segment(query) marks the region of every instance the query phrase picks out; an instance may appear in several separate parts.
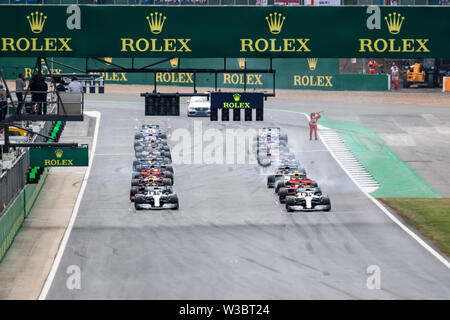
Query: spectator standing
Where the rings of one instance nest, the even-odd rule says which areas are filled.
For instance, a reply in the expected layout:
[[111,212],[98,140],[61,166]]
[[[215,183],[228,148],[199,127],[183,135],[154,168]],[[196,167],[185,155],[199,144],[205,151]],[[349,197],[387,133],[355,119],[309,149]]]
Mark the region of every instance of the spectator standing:
[[393,61],[392,65],[391,70],[392,83],[393,81],[394,89],[398,89],[399,74],[399,70],[395,63]]
[[40,94],[39,95],[40,109],[40,113],[38,114],[45,115],[46,115],[47,111],[47,96],[48,86],[46,82],[45,81],[45,77],[41,76],[39,78],[39,82],[38,82]]
[[378,63],[372,58],[371,58],[368,63],[369,74],[374,74],[378,73],[376,71],[377,66],[378,68]]
[[18,102],[18,107],[19,109],[22,108],[23,102],[23,94],[25,90],[26,84],[26,82],[22,73],[20,73],[15,81],[16,87],[16,95]]
[[59,92],[66,92],[65,82],[64,80],[60,80],[59,84],[56,86],[56,90]]
[[36,113],[39,111],[39,95],[38,90],[39,92],[39,87],[38,83],[39,79],[38,75],[33,75],[30,81],[29,85],[29,89],[31,93],[32,101],[32,108],[31,113],[35,114]]
[[83,87],[81,83],[78,81],[76,76],[74,76],[68,87],[68,92],[71,93],[80,93],[83,91]]
[[34,76],[30,85],[30,89],[32,92],[32,98],[34,106],[34,113],[37,113],[44,116],[47,112],[47,96],[48,86],[45,81],[45,77],[41,76]]
[[6,91],[3,85],[1,83],[0,86],[0,121],[2,121],[6,118],[7,112],[7,96]]

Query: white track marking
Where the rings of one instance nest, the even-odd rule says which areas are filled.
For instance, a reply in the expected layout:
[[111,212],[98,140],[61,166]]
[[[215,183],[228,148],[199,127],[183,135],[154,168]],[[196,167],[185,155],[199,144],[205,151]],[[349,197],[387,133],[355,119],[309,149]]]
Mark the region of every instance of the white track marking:
[[99,128],[101,113],[97,111],[85,111],[84,114],[96,118],[96,122],[90,157],[89,161],[89,165],[85,173],[81,187],[74,207],[72,213],[69,223],[59,247],[57,254],[51,268],[38,299],[41,300],[45,300],[47,295],[55,276],[61,261],[64,252],[68,242],[68,240],[74,224],[88,180],[92,166],[93,161],[97,144]]
[[[357,183],[359,187],[363,189],[367,192],[372,192],[376,190],[379,186],[379,184],[360,162],[356,159],[354,155],[346,145],[342,139],[337,132],[331,129],[319,125],[320,132],[319,136],[322,141],[326,141],[328,148],[328,150],[332,150],[336,158],[338,158],[341,164],[347,169],[347,173],[351,174],[351,175]],[[309,119],[308,115],[305,115]]]
[[[339,165],[349,177],[356,185],[376,206],[380,208],[382,212],[386,215],[396,224],[416,241],[437,259],[442,263],[448,268],[450,269],[450,263],[448,260],[435,250],[414,232],[412,231],[405,225],[396,217],[391,213],[376,199],[369,194],[357,181],[340,161],[323,137],[321,132],[322,130],[326,131],[331,129],[320,126],[321,131],[319,131],[319,138],[327,149],[331,155]],[[309,116],[306,114],[303,115],[307,118],[309,122]]]

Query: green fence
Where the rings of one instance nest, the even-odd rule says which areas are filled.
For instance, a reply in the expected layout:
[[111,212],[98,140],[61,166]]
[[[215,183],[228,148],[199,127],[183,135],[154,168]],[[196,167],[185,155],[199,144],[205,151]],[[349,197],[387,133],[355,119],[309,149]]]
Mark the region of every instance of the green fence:
[[7,252],[14,240],[24,221],[29,215],[47,177],[48,173],[48,169],[45,169],[38,184],[27,184],[23,190],[20,193],[12,204],[0,219],[0,262],[2,261]]

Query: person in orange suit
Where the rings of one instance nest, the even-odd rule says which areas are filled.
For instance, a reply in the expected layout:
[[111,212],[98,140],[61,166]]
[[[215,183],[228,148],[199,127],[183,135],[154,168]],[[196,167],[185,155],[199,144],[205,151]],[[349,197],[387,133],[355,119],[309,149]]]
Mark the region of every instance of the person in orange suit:
[[321,116],[319,113],[313,112],[310,115],[310,120],[309,124],[310,130],[310,140],[312,140],[313,130],[315,134],[315,140],[317,140],[317,123],[319,118],[320,120]]
[[397,66],[396,66],[394,62],[392,64],[391,71],[391,75],[394,88],[395,89],[397,90],[398,88],[399,74],[399,70]]
[[368,63],[369,74],[374,74],[378,73],[376,71],[377,66],[378,68],[378,63],[372,58],[371,58]]

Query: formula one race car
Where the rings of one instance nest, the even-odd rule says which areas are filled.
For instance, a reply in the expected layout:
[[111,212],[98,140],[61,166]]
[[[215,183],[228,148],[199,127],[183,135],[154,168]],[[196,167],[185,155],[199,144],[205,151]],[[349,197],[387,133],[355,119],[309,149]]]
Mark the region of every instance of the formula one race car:
[[267,187],[270,188],[275,188],[277,184],[280,180],[285,182],[291,180],[294,175],[297,175],[294,177],[302,178],[306,178],[306,173],[304,169],[302,168],[294,168],[287,166],[285,167],[279,167],[273,175],[269,175],[267,178]]
[[173,193],[173,190],[171,186],[163,186],[165,185],[157,186],[152,185],[150,186],[132,186],[130,190],[130,201],[134,202],[136,194],[145,194],[147,190],[152,190],[156,187],[161,190],[167,192]]
[[[292,179],[286,182],[278,182],[277,186],[276,187],[276,192],[278,195],[280,203],[284,203],[286,201],[286,197],[289,196],[295,195],[298,188],[318,188],[317,182],[314,181],[309,179]],[[320,192],[320,187],[319,190]]]
[[256,153],[257,153],[257,158],[258,162],[261,166],[266,167],[274,163],[278,162],[280,158],[284,158],[291,154],[289,153],[289,149],[287,146],[283,146],[272,143],[265,144],[258,146]]
[[143,125],[143,127],[141,131],[135,134],[135,139],[138,140],[145,139],[143,138],[150,137],[157,137],[161,139],[167,139],[167,134],[161,130],[160,131],[159,127],[155,127],[146,125]]
[[260,128],[257,138],[258,143],[266,141],[278,141],[282,144],[286,145],[288,140],[286,134],[281,134],[281,129],[278,127],[266,127],[261,129]]
[[[171,165],[171,159],[164,157],[152,155],[142,158],[140,158],[133,160],[133,169],[136,171],[140,171],[143,169],[145,169],[149,168],[152,163],[158,163],[167,165]],[[145,167],[145,164],[149,164],[149,166]],[[138,168],[139,165],[142,165],[142,167]]]
[[170,152],[170,148],[167,144],[167,142],[164,143],[159,141],[152,142],[154,141],[148,142],[146,141],[142,142],[137,141],[139,142],[135,142],[134,147],[135,152],[140,152],[145,151],[156,150]]
[[167,171],[160,169],[154,168],[150,168],[150,169],[138,171],[139,172],[133,172],[132,177],[132,179],[143,179],[149,177],[160,177],[170,179],[173,181],[173,176],[172,172]]
[[174,171],[173,168],[171,165],[163,164],[165,163],[151,162],[140,162],[140,164],[135,166],[136,167],[135,172],[139,172],[147,170],[153,170],[168,171],[172,173],[173,175]]
[[151,161],[140,161],[139,164],[136,162],[133,163],[133,170],[138,172],[141,171],[151,169],[155,169],[153,168],[160,169],[166,171],[174,172],[173,167],[169,164]]
[[319,188],[297,188],[295,196],[286,196],[286,209],[288,212],[297,211],[331,211],[331,204],[330,200],[328,196],[324,196]]
[[170,178],[165,178],[161,176],[150,176],[148,177],[144,177],[140,179],[132,179],[131,181],[131,185],[132,187],[153,186],[172,186],[174,181]]
[[277,181],[275,185],[275,193],[278,193],[281,188],[293,188],[297,185],[310,185],[313,187],[318,187],[318,185],[316,181],[307,178],[305,174],[298,171],[297,171],[293,173],[295,174],[285,176],[286,179]]
[[177,195],[173,193],[171,189],[156,187],[148,187],[145,191],[145,193],[139,193],[135,195],[134,202],[136,210],[147,209],[172,209],[177,210],[179,207],[179,203]]
[[159,157],[166,158],[170,160],[171,160],[171,153],[167,151],[162,151],[154,149],[152,150],[146,150],[139,152],[135,152],[135,157],[138,159],[148,159],[154,157]]

